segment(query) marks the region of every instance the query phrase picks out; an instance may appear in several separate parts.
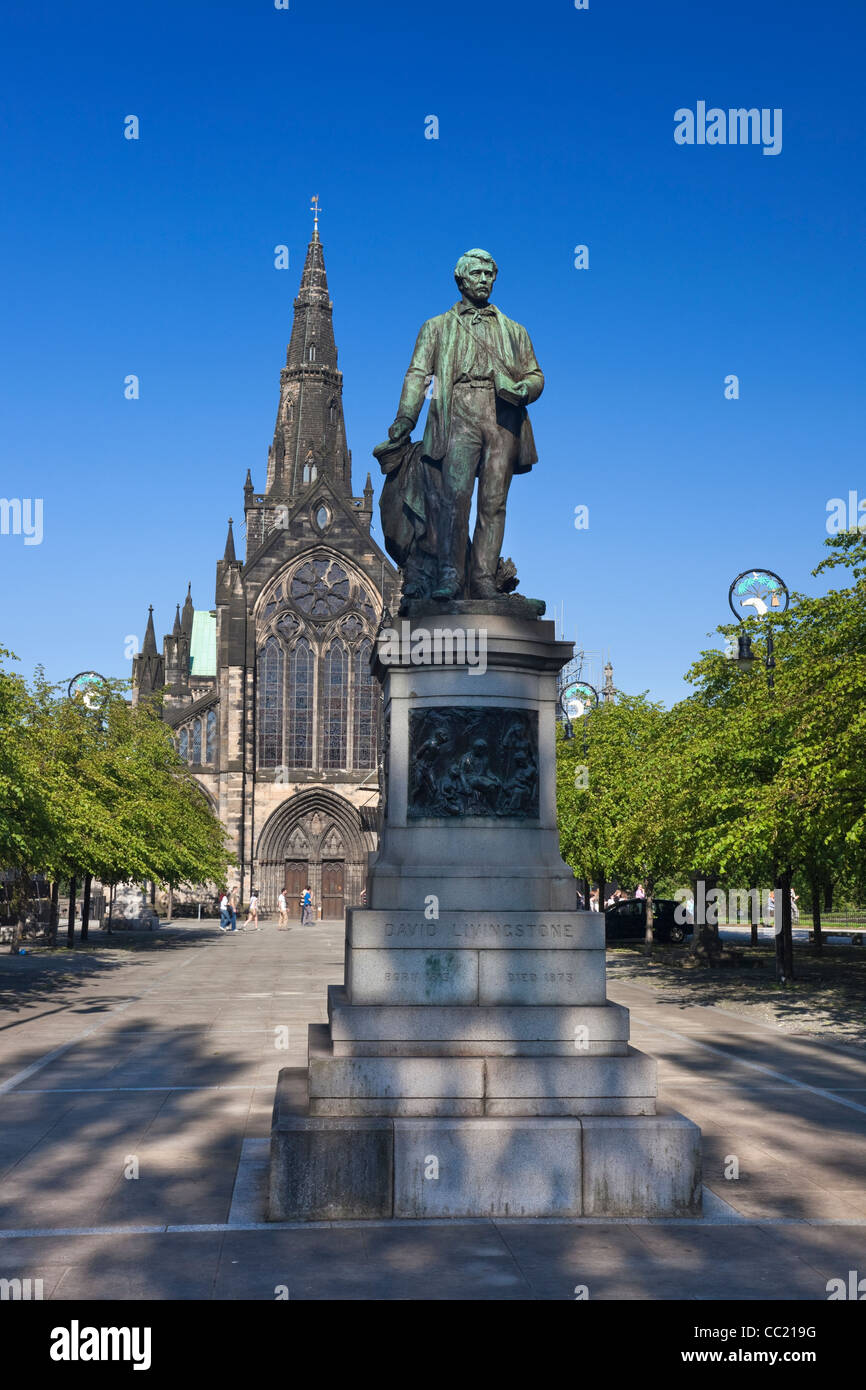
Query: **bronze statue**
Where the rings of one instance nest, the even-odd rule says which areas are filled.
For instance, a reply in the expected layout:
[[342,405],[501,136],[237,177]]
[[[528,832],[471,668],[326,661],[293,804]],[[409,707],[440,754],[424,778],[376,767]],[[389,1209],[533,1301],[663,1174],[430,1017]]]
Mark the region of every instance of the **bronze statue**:
[[[498,269],[489,253],[476,248],[462,255],[454,271],[462,299],[445,313],[426,321],[419,333],[388,442],[373,450],[387,478],[380,503],[386,548],[404,571],[404,599],[492,599],[517,585],[513,565],[500,559],[508,491],[513,474],[528,471],[538,459],[526,407],[540,396],[544,383],[527,331],[488,303]],[[423,442],[413,444],[410,438],[426,397],[430,402]],[[469,518],[476,477],[478,482],[476,527],[469,543]]]

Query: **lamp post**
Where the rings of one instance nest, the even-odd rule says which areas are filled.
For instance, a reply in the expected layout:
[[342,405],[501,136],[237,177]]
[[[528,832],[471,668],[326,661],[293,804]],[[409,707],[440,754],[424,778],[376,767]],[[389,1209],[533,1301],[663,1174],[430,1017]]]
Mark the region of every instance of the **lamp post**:
[[[775,660],[772,621],[773,613],[785,613],[789,603],[789,590],[779,575],[767,569],[753,569],[740,573],[730,585],[728,597],[729,607],[741,624],[744,620],[743,609],[752,609],[755,616],[768,618],[765,663],[769,695],[772,700],[775,694]],[[777,982],[786,985],[789,973],[786,967],[786,927],[790,914],[790,876],[786,870],[775,886],[781,890],[780,901],[775,904],[773,918]],[[729,652],[729,657],[743,669],[751,669],[757,659],[752,652],[750,634],[746,631],[738,634],[736,654]]]
[[[565,739],[570,740],[574,738],[573,720],[586,719],[599,702],[599,695],[594,686],[580,678],[583,658],[575,673],[576,662],[564,671],[560,686],[559,702],[562,713]],[[589,892],[590,884],[588,879],[583,879],[585,907],[589,907],[590,896]],[[583,723],[583,737],[584,759],[587,753],[587,724]]]
[[[107,680],[94,670],[79,673],[70,680],[68,686],[68,699],[88,714],[98,716],[101,725],[104,710],[112,692]],[[92,872],[86,871],[83,878],[81,927],[81,941],[85,943],[88,939],[91,896]],[[70,883],[70,898],[67,931],[67,948],[74,948],[74,933],[76,878],[73,874]]]

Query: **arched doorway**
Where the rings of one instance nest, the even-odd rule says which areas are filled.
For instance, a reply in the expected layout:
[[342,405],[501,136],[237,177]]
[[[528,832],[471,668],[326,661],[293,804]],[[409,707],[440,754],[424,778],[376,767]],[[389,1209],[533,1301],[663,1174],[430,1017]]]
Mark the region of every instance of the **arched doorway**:
[[375,846],[375,837],[363,829],[358,811],[352,804],[330,790],[316,789],[298,793],[284,801],[269,817],[262,829],[257,846],[257,876],[264,909],[273,911],[280,890],[286,890],[291,916],[299,915],[298,899],[305,886],[310,886],[317,916],[342,919],[345,907],[360,903],[365,880],[368,854]]

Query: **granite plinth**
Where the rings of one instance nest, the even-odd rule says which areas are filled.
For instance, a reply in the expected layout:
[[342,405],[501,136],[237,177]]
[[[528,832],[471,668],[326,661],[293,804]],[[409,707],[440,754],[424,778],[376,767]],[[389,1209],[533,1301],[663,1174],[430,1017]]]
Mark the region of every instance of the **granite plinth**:
[[[629,1046],[628,1012],[606,1001],[604,916],[575,910],[575,877],[560,856],[556,809],[555,723],[558,709],[557,672],[571,654],[571,645],[556,641],[554,626],[506,601],[410,604],[409,636],[439,618],[463,635],[455,650],[487,655],[485,670],[466,662],[413,664],[413,639],[378,649],[374,668],[383,685],[389,736],[385,760],[387,795],[378,853],[371,858],[365,907],[347,913],[345,986],[329,991],[328,1024],[309,1028],[308,1094],[302,1107],[278,1106],[272,1139],[271,1218],[399,1217],[658,1215],[693,1214],[699,1201],[699,1131],[683,1117],[656,1115],[656,1063]],[[358,1154],[348,1161],[357,1124]]]
[[467,1111],[446,1116],[320,1118],[307,1114],[298,1095],[294,1072],[287,1069],[280,1074],[272,1133],[268,1216],[271,1221],[496,1217],[561,1218],[605,1215],[637,1218],[690,1217],[700,1213],[700,1130],[678,1113],[631,1118],[479,1116]]

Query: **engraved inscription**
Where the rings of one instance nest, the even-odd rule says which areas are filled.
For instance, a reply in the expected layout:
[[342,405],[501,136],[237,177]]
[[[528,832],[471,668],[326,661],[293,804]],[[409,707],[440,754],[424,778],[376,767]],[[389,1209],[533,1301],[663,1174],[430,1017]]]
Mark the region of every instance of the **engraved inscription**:
[[409,711],[409,759],[408,818],[445,818],[471,816],[526,819],[539,817],[537,712],[491,707],[481,709],[443,706]]

